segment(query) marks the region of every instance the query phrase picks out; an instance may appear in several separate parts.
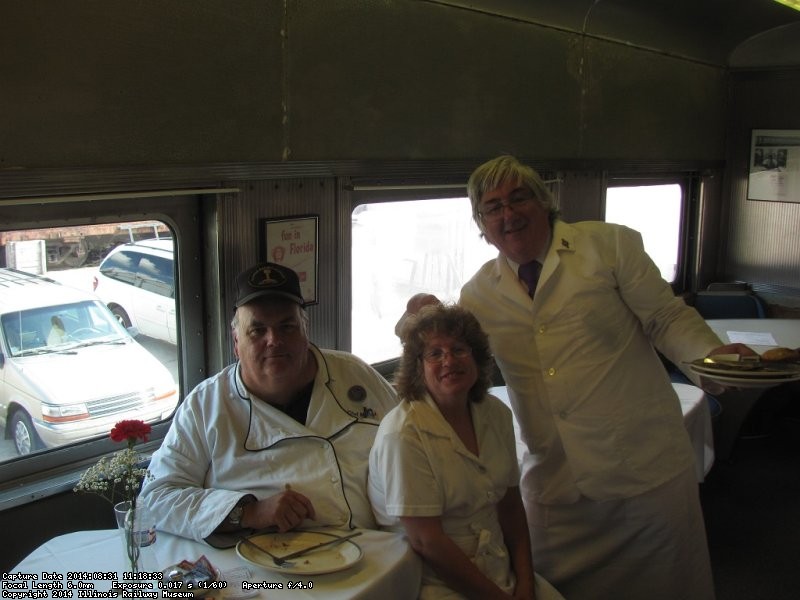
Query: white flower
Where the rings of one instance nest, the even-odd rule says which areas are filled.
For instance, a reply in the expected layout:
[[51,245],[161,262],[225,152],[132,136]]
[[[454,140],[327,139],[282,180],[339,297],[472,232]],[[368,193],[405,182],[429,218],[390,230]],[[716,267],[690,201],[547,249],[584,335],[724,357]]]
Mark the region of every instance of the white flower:
[[135,451],[131,446],[114,453],[111,457],[105,456],[84,472],[74,490],[76,492],[95,493],[114,503],[118,493],[125,500],[135,505],[136,496],[143,481],[152,477],[147,469],[141,466],[144,462],[144,457]]

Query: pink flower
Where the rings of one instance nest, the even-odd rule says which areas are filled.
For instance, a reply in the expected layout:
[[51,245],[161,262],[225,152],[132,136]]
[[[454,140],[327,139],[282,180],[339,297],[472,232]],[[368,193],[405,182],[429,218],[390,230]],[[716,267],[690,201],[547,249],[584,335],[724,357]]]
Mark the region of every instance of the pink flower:
[[146,442],[151,431],[151,426],[140,420],[123,420],[116,423],[110,433],[111,439],[116,442],[128,441],[131,446],[139,440]]

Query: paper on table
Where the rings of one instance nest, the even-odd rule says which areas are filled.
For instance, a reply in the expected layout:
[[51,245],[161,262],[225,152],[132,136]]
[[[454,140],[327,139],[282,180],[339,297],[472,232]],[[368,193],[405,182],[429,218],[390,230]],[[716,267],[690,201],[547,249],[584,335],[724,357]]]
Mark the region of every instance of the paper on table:
[[243,583],[253,581],[253,573],[246,567],[239,567],[228,571],[222,572],[219,579],[223,581],[227,582],[227,589],[225,589],[224,596],[226,600],[242,600],[260,595],[259,589],[246,589]]
[[741,343],[749,345],[770,346],[778,346],[773,336],[770,332],[748,332],[726,331],[730,343]]

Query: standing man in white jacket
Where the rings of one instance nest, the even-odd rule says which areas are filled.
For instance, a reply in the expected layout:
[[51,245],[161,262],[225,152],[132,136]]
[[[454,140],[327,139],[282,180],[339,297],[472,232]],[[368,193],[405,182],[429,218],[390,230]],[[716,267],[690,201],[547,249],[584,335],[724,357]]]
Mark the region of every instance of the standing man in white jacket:
[[[754,354],[746,345],[723,345],[695,310],[676,297],[644,250],[640,234],[626,227],[600,222],[565,223],[559,219],[552,197],[536,171],[510,156],[501,156],[476,168],[467,185],[475,220],[485,238],[499,250],[498,258],[485,264],[461,290],[460,304],[474,313],[489,337],[490,346],[507,385],[511,404],[526,448],[520,484],[530,530],[534,567],[569,600],[711,600],[715,596],[689,437],[683,425],[680,404],[655,349],[676,363],[718,353]],[[418,295],[410,300],[406,319],[423,305],[439,301],[431,295]]]
[[145,483],[140,498],[155,513],[158,529],[215,545],[227,545],[245,530],[273,527],[282,532],[302,525],[377,528],[366,493],[368,457],[380,419],[397,403],[393,389],[372,367],[346,352],[319,349],[308,341],[308,322],[297,273],[280,265],[264,262],[238,275],[236,311],[231,325],[237,362],[197,386],[177,409],[170,430],[149,465],[152,478]]

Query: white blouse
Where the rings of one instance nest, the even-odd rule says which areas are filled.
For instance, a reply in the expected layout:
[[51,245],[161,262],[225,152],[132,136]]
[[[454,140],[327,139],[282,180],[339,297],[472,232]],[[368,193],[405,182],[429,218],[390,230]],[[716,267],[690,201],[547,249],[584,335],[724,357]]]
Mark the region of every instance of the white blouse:
[[[404,401],[388,414],[380,425],[370,456],[368,491],[378,525],[402,531],[399,517],[440,517],[444,531],[487,576],[503,589],[513,591],[514,583],[508,552],[504,544],[496,507],[509,488],[519,485],[519,472],[511,411],[497,398],[487,395],[480,403],[470,403],[479,449],[479,457],[471,453],[446,421],[430,396],[420,401]],[[446,587],[427,564],[423,574],[423,597],[441,597]]]

